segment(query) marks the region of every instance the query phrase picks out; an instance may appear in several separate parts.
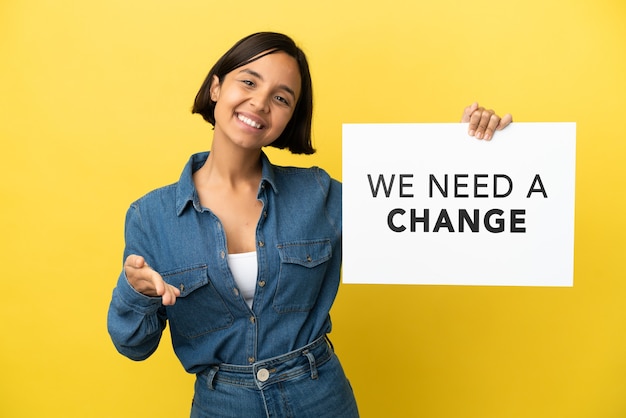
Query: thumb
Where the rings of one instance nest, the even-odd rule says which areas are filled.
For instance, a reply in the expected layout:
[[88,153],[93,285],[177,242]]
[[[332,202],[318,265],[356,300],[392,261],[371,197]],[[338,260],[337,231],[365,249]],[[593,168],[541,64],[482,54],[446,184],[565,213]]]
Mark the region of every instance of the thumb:
[[134,268],[139,269],[143,267],[147,264],[142,256],[134,254],[132,254],[127,257],[125,264],[130,267]]
[[497,128],[495,129],[500,130],[501,130],[505,128],[507,126],[512,123],[513,119],[511,114],[505,114],[502,118]]

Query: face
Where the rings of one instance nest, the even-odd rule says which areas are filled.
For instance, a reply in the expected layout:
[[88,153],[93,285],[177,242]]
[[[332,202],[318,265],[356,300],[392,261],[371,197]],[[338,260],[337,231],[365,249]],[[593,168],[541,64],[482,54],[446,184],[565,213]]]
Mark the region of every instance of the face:
[[214,141],[227,141],[236,146],[248,149],[257,149],[270,144],[281,134],[294,113],[295,107],[300,94],[301,80],[298,65],[294,58],[283,52],[276,52],[264,56],[227,74],[221,82],[215,77],[211,86],[211,99],[216,102],[215,109],[215,122]]

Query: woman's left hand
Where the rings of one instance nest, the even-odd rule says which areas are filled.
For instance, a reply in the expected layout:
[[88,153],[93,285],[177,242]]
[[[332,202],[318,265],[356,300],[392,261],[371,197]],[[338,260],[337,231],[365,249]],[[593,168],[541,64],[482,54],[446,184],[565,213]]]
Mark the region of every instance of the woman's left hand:
[[461,122],[465,123],[469,123],[468,132],[470,136],[473,136],[478,139],[491,140],[496,130],[502,130],[512,122],[512,118],[511,114],[506,114],[502,117],[498,116],[494,111],[480,107],[478,103],[474,103],[466,108],[465,107]]

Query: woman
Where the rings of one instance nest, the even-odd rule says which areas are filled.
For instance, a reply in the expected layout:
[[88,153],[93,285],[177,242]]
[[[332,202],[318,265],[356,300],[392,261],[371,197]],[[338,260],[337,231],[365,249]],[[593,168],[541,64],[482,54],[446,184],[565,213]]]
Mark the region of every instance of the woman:
[[[312,92],[308,64],[304,53],[285,35],[265,32],[251,35],[237,42],[211,69],[196,98],[193,110],[215,127],[211,152],[192,155],[177,183],[153,191],[130,205],[126,219],[124,267],[112,296],[108,319],[109,332],[118,351],[132,359],[143,360],[156,350],[167,321],[169,321],[174,349],[186,371],[197,374],[191,417],[358,417],[358,411],[352,390],[326,336],[331,330],[329,313],[339,285],[341,257],[341,185],[320,168],[277,167],[271,164],[261,149],[265,146],[286,148],[295,153],[313,154],[311,140]],[[502,119],[475,104],[466,109],[462,120],[470,123],[471,135],[487,139],[510,122],[510,116]]]

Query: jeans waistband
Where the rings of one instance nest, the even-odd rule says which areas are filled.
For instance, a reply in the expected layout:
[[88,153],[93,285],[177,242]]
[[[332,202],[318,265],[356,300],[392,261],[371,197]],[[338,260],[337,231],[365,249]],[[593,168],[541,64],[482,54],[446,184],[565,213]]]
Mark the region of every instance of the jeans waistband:
[[310,373],[312,379],[318,379],[317,368],[328,361],[333,353],[332,345],[325,335],[323,335],[308,345],[280,356],[256,362],[250,365],[219,364],[198,373],[207,377],[207,384],[211,390],[214,384],[222,383],[241,386],[262,388],[278,382],[287,380]]

